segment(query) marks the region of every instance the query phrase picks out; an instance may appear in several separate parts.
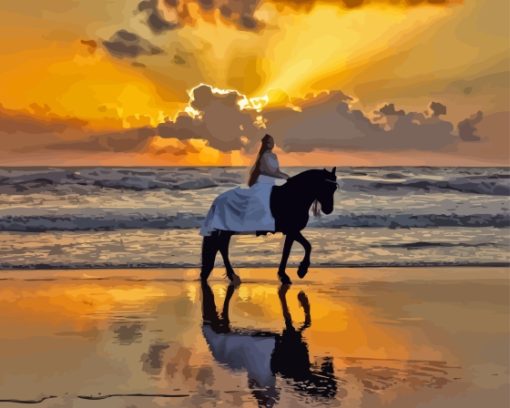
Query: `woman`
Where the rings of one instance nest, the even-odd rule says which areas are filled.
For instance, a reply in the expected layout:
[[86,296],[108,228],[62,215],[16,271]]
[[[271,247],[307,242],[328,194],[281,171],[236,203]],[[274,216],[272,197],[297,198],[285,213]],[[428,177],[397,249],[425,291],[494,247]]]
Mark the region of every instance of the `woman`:
[[[277,156],[271,151],[274,147],[274,138],[267,134],[261,139],[261,146],[255,163],[250,173],[248,184],[251,187],[258,182],[266,182],[265,184],[274,184],[274,178],[282,178],[286,179],[290,176],[280,171]],[[270,180],[267,180],[268,176]]]
[[275,221],[271,213],[270,204],[270,194],[276,178],[288,179],[288,175],[280,170],[277,157],[272,151],[274,144],[274,140],[268,133],[261,139],[261,146],[255,163],[250,173],[248,184],[248,189],[239,187],[219,195],[214,201],[208,213],[200,231],[201,235],[208,236],[215,230],[231,231],[241,233],[253,233],[259,231],[275,231]]

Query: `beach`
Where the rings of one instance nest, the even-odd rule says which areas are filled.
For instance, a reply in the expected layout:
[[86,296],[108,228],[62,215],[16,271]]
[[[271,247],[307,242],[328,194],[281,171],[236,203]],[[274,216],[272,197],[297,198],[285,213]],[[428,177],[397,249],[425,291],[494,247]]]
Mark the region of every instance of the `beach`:
[[509,405],[509,268],[482,267],[312,268],[306,278],[300,281],[289,267],[294,284],[283,289],[276,279],[276,268],[244,268],[237,270],[243,281],[239,287],[230,287],[217,267],[207,286],[199,283],[197,268],[152,269],[10,270],[0,271],[0,407],[18,407],[28,403],[41,407],[247,407],[268,406],[291,407],[416,407],[505,407]]

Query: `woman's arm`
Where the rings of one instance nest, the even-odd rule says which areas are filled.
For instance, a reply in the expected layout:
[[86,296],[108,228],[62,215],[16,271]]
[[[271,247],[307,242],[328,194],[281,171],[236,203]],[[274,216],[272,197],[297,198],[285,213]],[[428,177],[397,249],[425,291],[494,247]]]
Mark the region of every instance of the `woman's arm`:
[[288,175],[280,170],[278,164],[276,157],[266,152],[261,159],[261,167],[260,165],[261,174],[267,175],[272,177],[279,178],[288,179],[289,177]]

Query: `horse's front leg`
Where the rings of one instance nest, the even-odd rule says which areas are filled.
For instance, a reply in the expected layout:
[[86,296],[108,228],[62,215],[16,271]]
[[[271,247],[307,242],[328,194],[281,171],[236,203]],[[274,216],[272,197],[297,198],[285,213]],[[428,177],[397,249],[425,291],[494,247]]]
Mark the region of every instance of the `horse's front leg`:
[[282,255],[281,261],[278,272],[278,276],[280,280],[283,284],[290,284],[292,283],[289,277],[285,271],[293,242],[296,237],[292,234],[287,234],[285,240]]
[[229,246],[232,233],[226,231],[222,231],[219,238],[220,241],[219,246],[219,250],[222,256],[226,270],[226,274],[229,279],[233,284],[238,285],[241,283],[239,276],[235,273],[229,259]]
[[298,277],[302,279],[307,274],[309,266],[310,266],[310,259],[311,251],[312,247],[308,240],[299,232],[296,236],[296,241],[300,243],[303,247],[305,251],[305,254],[302,261],[299,266],[297,271]]

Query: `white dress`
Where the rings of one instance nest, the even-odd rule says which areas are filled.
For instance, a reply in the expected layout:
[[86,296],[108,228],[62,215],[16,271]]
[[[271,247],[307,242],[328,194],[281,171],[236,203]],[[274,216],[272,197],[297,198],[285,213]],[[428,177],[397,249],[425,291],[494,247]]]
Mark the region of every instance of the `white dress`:
[[[239,233],[253,233],[257,231],[275,231],[275,221],[272,215],[270,207],[270,196],[272,189],[275,184],[275,178],[260,173],[255,184],[249,188],[243,187],[238,187],[220,194],[214,201],[201,227],[200,232],[201,236],[209,236],[215,230],[222,230],[231,231]],[[277,170],[279,166],[276,156],[272,154],[264,154],[264,163],[272,169]]]

